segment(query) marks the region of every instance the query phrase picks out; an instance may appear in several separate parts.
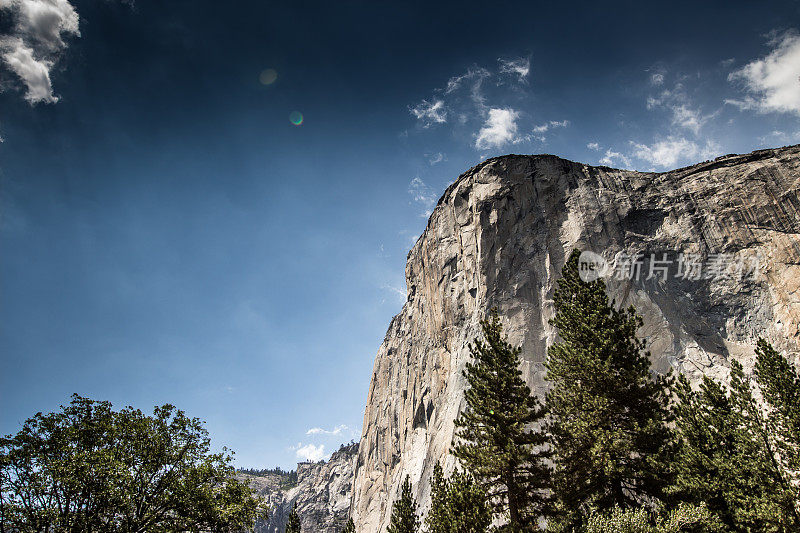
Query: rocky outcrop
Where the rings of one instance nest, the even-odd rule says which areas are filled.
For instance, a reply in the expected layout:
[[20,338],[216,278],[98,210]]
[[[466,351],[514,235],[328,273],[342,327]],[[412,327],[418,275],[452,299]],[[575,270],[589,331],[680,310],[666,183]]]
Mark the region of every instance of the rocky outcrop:
[[344,527],[349,515],[354,466],[358,448],[358,443],[342,446],[327,462],[311,463],[299,463],[297,470],[297,485],[286,490],[282,484],[284,480],[274,476],[256,476],[239,473],[240,477],[248,480],[260,496],[266,500],[270,507],[269,519],[256,525],[255,533],[283,533],[290,511],[296,502],[303,532],[338,533]]
[[[634,305],[646,322],[640,333],[647,341],[656,370],[678,369],[693,378],[705,374],[724,379],[732,357],[751,365],[754,342],[761,335],[796,360],[800,343],[798,320],[800,313],[800,146],[729,156],[666,173],[643,173],[583,165],[552,156],[508,156],[491,159],[469,170],[447,189],[430,218],[426,229],[409,254],[406,268],[407,302],[391,323],[376,358],[368,396],[355,473],[351,511],[359,532],[384,531],[396,492],[407,473],[423,509],[428,505],[430,476],[437,459],[450,469],[453,461],[447,455],[453,435],[453,421],[462,406],[465,383],[461,372],[469,356],[468,342],[479,333],[479,320],[490,307],[498,307],[511,341],[524,349],[523,373],[537,395],[546,392],[543,362],[555,334],[548,321],[553,314],[551,297],[562,266],[571,249],[591,250],[620,260],[620,253],[662,258],[665,252],[674,264],[666,276],[649,276],[650,263],[645,261],[640,279],[608,278],[608,291],[618,303]],[[708,276],[709,266],[722,255],[758,265],[758,271]],[[678,253],[697,254],[707,271],[697,279],[675,271]]]

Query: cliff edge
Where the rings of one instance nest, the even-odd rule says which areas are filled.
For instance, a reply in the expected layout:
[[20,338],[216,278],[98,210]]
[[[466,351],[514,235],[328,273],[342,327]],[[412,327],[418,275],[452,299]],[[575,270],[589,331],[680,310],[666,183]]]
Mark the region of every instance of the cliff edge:
[[[359,532],[384,531],[401,481],[408,473],[423,511],[429,504],[429,483],[436,460],[452,469],[452,459],[445,460],[453,435],[453,421],[462,406],[465,383],[461,372],[469,356],[468,344],[479,332],[479,321],[488,308],[498,307],[511,342],[523,346],[523,373],[537,395],[546,392],[543,361],[555,334],[548,322],[553,313],[551,298],[563,264],[572,249],[592,250],[619,266],[620,258],[642,258],[638,276],[608,275],[608,292],[619,304],[635,306],[644,319],[643,334],[657,371],[679,370],[695,380],[704,374],[723,379],[733,357],[750,368],[755,340],[762,336],[796,360],[800,352],[800,197],[800,145],[725,157],[665,173],[644,173],[584,165],[552,156],[507,156],[491,159],[466,172],[444,192],[423,233],[408,255],[406,268],[407,302],[391,323],[374,363],[353,481],[351,512]],[[736,272],[718,268],[722,260],[749,266]],[[705,270],[687,275],[687,258],[694,258]],[[670,267],[652,273],[651,267],[668,262]]]

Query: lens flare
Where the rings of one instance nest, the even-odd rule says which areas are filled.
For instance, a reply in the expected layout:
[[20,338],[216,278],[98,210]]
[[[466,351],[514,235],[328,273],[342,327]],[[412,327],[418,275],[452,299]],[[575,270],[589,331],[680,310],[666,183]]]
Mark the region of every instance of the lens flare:
[[296,126],[300,126],[303,122],[304,119],[303,114],[297,111],[293,111],[289,116],[289,119],[292,124]]
[[278,72],[274,69],[270,68],[261,72],[259,76],[259,80],[262,84],[266,85],[270,85],[276,81],[278,77]]

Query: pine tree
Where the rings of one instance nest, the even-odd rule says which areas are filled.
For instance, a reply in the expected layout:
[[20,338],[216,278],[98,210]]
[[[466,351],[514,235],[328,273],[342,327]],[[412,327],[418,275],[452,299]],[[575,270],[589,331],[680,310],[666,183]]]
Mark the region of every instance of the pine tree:
[[670,488],[671,500],[696,504],[706,504],[730,531],[775,532],[796,531],[800,525],[794,512],[791,486],[785,478],[778,463],[766,425],[740,364],[734,360],[731,364],[731,382],[729,391],[708,377],[704,378],[699,391],[693,391],[685,378],[681,376],[676,387],[675,430],[678,446],[672,466],[675,481]]
[[492,310],[489,317],[480,322],[485,341],[477,337],[470,347],[474,362],[468,363],[464,374],[470,387],[465,391],[466,408],[455,421],[457,442],[453,449],[453,453],[486,493],[494,513],[508,516],[507,530],[514,531],[535,530],[537,518],[541,515],[546,504],[550,473],[545,461],[549,455],[545,448],[546,438],[540,427],[544,414],[544,410],[523,379],[519,368],[521,348],[511,346],[503,334],[502,327],[496,310]]
[[752,393],[749,381],[745,376],[741,364],[734,359],[731,363],[731,401],[736,409],[740,424],[738,433],[741,449],[738,455],[742,458],[732,463],[744,465],[741,472],[736,476],[734,498],[736,498],[735,517],[743,526],[751,531],[771,531],[788,532],[800,531],[800,519],[795,508],[796,491],[782,469],[777,458],[777,450],[767,422]]
[[449,478],[445,478],[438,461],[434,468],[434,473],[431,488],[431,508],[426,518],[427,533],[488,533],[492,520],[492,514],[486,501],[486,497],[483,491],[468,473],[454,473]]
[[297,506],[296,502],[295,502],[289,515],[285,531],[285,533],[301,533],[301,524],[297,510]]
[[[757,343],[755,373],[758,384],[769,407],[769,415],[770,428],[776,441],[784,470],[796,473],[800,472],[800,376],[790,363],[767,342],[762,339]],[[795,479],[796,484],[800,481]]]
[[669,490],[670,500],[694,503],[705,502],[713,513],[720,518],[730,530],[734,525],[730,503],[730,459],[737,449],[735,412],[721,385],[705,376],[699,391],[694,391],[685,377],[680,375],[675,386],[677,401],[674,407],[675,419],[675,435],[679,444],[673,462],[670,466],[674,480]]
[[394,501],[390,523],[386,533],[414,533],[418,532],[419,522],[416,512],[416,503],[412,495],[412,487],[408,476],[407,475],[401,488],[401,493],[398,499]]
[[341,532],[342,533],[355,533],[355,526],[353,521],[350,517]]
[[660,496],[664,482],[662,461],[669,442],[666,424],[669,417],[668,377],[651,375],[649,359],[642,340],[637,339],[636,333],[643,323],[633,308],[618,310],[609,302],[603,281],[583,282],[578,275],[578,252],[574,251],[565,265],[554,296],[555,316],[551,323],[557,328],[561,340],[548,349],[547,378],[553,384],[545,402],[551,416],[548,428],[552,436],[555,469],[554,484],[559,520],[568,526],[580,524],[590,509],[606,512],[617,506],[623,509],[637,506]]

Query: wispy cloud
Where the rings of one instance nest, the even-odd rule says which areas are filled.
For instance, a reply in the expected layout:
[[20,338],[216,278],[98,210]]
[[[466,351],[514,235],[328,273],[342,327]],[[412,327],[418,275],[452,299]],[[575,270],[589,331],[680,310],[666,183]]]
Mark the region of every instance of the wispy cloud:
[[481,67],[474,66],[469,68],[466,72],[460,75],[452,77],[448,80],[444,93],[451,94],[459,90],[462,86],[469,85],[469,91],[473,102],[480,106],[484,104],[485,98],[482,91],[482,85],[484,80],[493,75],[486,69]]
[[423,100],[415,106],[409,108],[411,114],[417,118],[425,129],[435,124],[441,124],[447,122],[447,110],[442,99],[429,101]]
[[767,146],[775,144],[776,142],[781,143],[795,143],[800,142],[800,130],[791,133],[778,130],[774,130],[766,135],[760,137],[759,140],[762,146]]
[[381,286],[381,289],[387,291],[392,295],[394,299],[401,303],[405,302],[407,298],[407,294],[406,291],[399,287],[391,284],[385,284]]
[[508,59],[498,58],[499,68],[499,74],[506,74],[514,76],[519,83],[527,83],[527,78],[530,72],[530,58],[524,58]]
[[596,142],[591,142],[586,144],[587,148],[591,150],[598,151],[601,149],[600,144]]
[[320,427],[316,427],[309,429],[305,434],[309,436],[314,435],[323,435],[336,436],[340,435],[345,431],[349,429],[347,425],[342,424],[330,430],[326,430]]
[[600,164],[611,167],[618,166],[620,162],[626,167],[630,168],[632,166],[630,159],[626,156],[618,152],[608,149],[603,157],[599,161]]
[[567,119],[562,121],[551,121],[534,127],[533,130],[534,133],[544,133],[552,129],[559,128],[563,128],[568,127],[570,123]]
[[[462,73],[449,78],[444,87],[433,90],[433,95],[408,109],[424,130],[434,125],[447,123],[460,138],[466,133],[471,137],[475,149],[500,148],[508,144],[525,142],[536,139],[543,140],[540,135],[518,135],[520,128],[518,120],[522,115],[510,105],[488,105],[490,101],[512,99],[519,100],[520,96],[519,89],[526,84],[531,71],[530,58],[499,58],[497,68],[491,70],[475,64]],[[445,160],[442,154],[425,154],[432,165]]]
[[515,136],[511,142],[514,144],[519,144],[528,143],[533,141],[537,141],[541,143],[547,143],[547,138],[546,133],[557,128],[567,128],[571,123],[567,120],[563,120],[561,121],[551,121],[533,127],[531,133]]
[[751,109],[763,113],[772,112],[800,114],[800,35],[795,31],[789,31],[773,38],[770,43],[774,48],[767,56],[749,63],[728,75],[729,81],[742,83],[745,91],[749,94],[742,99],[729,99],[725,101],[742,109]]
[[425,210],[419,215],[422,217],[429,217],[438,199],[434,190],[425,183],[418,175],[409,182],[408,193],[411,195],[412,201],[420,205]]
[[672,120],[673,124],[690,130],[696,135],[698,134],[701,127],[708,119],[708,117],[701,114],[700,110],[690,108],[688,105],[682,104],[673,107],[672,110],[673,115]]
[[435,153],[426,153],[425,156],[431,166],[432,166],[444,161],[447,161],[447,155],[441,152],[437,152]]
[[54,94],[50,74],[53,67],[68,46],[64,38],[71,36],[80,36],[78,14],[68,0],[0,0],[0,12],[12,21],[9,34],[0,38],[0,58],[5,68],[15,74],[25,87],[25,99],[32,105],[39,103],[55,103],[60,99]]
[[667,109],[671,115],[671,124],[677,127],[689,130],[695,135],[698,135],[703,125],[715,115],[713,114],[703,114],[700,108],[694,106],[691,100],[687,94],[683,84],[679,82],[671,89],[665,89],[657,95],[648,97],[646,103],[647,110],[651,110],[661,108]]
[[519,112],[510,108],[494,108],[489,109],[485,123],[478,133],[475,142],[475,148],[482,149],[500,148],[509,143],[513,142],[516,137],[518,129],[517,120],[519,117]]

